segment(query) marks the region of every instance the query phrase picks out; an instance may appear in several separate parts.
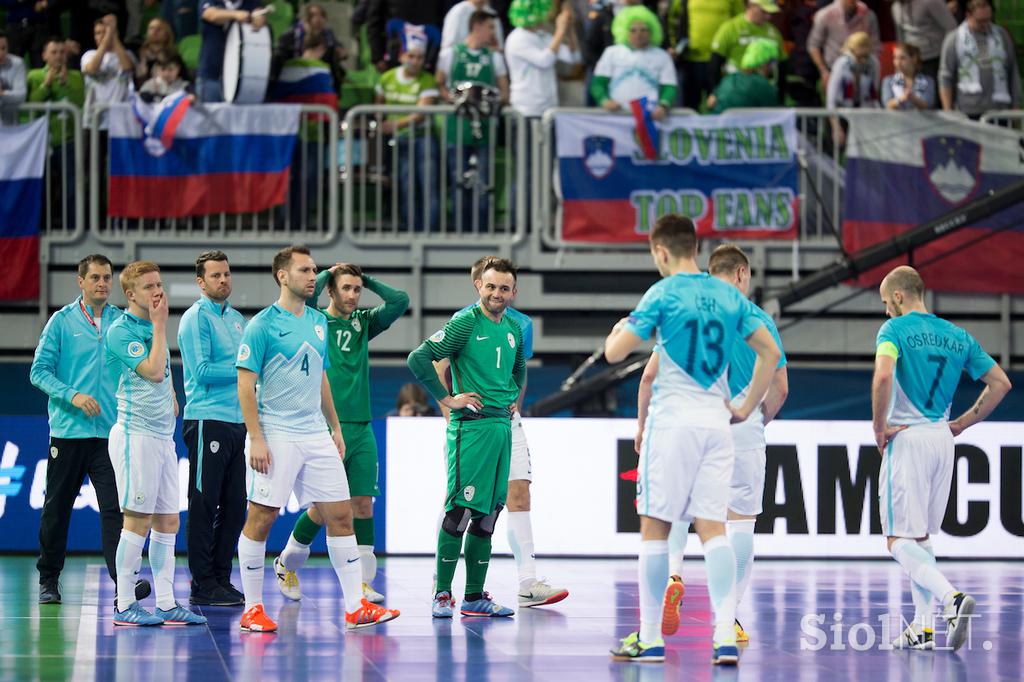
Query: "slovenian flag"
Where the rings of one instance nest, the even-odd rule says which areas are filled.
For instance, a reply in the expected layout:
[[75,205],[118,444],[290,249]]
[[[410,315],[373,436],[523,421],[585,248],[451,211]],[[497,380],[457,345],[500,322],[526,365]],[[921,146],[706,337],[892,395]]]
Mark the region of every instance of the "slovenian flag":
[[[108,212],[109,216],[135,218],[182,217],[222,213],[257,212],[285,203],[289,180],[289,171],[299,125],[299,107],[290,105],[217,105],[185,107],[173,135],[173,143],[168,150],[161,137],[146,136],[146,128],[155,124],[142,122],[131,104],[112,106],[109,112],[110,171]],[[164,134],[180,109],[176,106],[171,108],[164,126]],[[166,153],[157,148],[153,140],[159,140]]]
[[0,128],[0,250],[5,256],[5,266],[0,277],[0,301],[34,300],[39,294],[39,251],[40,221],[44,198],[44,181],[45,163],[48,150],[48,117],[42,117],[30,124]]
[[658,154],[659,140],[659,132],[652,117],[647,98],[644,97],[630,101],[630,106],[636,126],[636,136],[641,151],[646,159],[655,160]]
[[159,156],[171,148],[175,134],[194,98],[183,90],[165,97],[155,105],[146,105],[136,96],[133,100],[133,107],[137,117],[143,125],[143,131],[146,138],[146,143],[153,154]]
[[336,111],[338,96],[334,89],[331,75],[328,65],[322,61],[297,58],[289,60],[283,66],[279,77],[272,91],[270,100],[278,102],[327,105]]

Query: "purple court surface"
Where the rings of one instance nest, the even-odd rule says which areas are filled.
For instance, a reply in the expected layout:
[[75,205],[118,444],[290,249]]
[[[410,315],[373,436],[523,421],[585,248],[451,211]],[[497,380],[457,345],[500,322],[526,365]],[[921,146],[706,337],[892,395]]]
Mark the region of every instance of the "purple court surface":
[[[265,595],[268,612],[281,624],[277,634],[248,634],[238,630],[239,609],[202,607],[208,627],[116,628],[111,623],[113,587],[98,558],[71,558],[62,578],[63,605],[37,606],[34,559],[27,557],[0,557],[0,680],[190,680],[199,682],[277,680],[464,680],[468,682],[602,680],[890,680],[1020,680],[1024,676],[1021,646],[1024,564],[1003,562],[939,562],[953,584],[978,599],[970,640],[958,653],[891,650],[887,642],[898,633],[899,615],[913,616],[908,584],[893,561],[756,561],[749,593],[738,614],[751,637],[737,668],[714,668],[710,662],[710,616],[702,559],[687,559],[681,629],[668,640],[664,664],[614,663],[606,650],[638,625],[636,561],[539,559],[539,568],[555,585],[568,587],[571,597],[555,606],[519,610],[512,619],[459,618],[437,621],[430,616],[431,560],[423,558],[382,559],[376,587],[388,596],[387,606],[403,611],[399,620],[348,634],[342,628],[340,592],[333,572],[324,559],[314,559],[300,575],[305,598],[299,603],[284,602],[268,567]],[[512,560],[498,557],[492,563],[488,586],[499,603],[515,606]],[[179,557],[176,589],[187,598],[187,570]]]

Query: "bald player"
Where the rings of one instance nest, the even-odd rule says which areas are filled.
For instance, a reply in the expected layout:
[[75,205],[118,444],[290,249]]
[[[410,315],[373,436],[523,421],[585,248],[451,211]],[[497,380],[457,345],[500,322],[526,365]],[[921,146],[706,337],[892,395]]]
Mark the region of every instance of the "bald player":
[[[1006,374],[967,331],[928,312],[924,302],[924,281],[915,269],[904,265],[891,271],[881,283],[880,295],[889,319],[878,331],[872,394],[873,427],[876,443],[883,458],[880,471],[880,509],[882,526],[890,552],[911,579],[915,618],[892,645],[923,650],[935,649],[930,610],[933,596],[942,602],[948,649],[957,650],[965,642],[976,600],[956,589],[937,567],[930,536],[939,530],[946,510],[954,465],[954,437],[987,417],[1012,387]],[[949,422],[951,402],[962,372],[986,385],[972,407],[959,417]]]

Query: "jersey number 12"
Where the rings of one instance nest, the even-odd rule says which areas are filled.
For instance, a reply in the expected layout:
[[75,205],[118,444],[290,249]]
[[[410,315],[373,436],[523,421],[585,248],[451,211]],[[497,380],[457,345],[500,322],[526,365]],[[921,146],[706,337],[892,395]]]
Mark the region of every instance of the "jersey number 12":
[[[336,334],[337,345],[342,351],[347,352],[350,350],[349,345],[352,336],[352,332],[347,330],[338,330]],[[342,339],[344,335],[344,342]]]

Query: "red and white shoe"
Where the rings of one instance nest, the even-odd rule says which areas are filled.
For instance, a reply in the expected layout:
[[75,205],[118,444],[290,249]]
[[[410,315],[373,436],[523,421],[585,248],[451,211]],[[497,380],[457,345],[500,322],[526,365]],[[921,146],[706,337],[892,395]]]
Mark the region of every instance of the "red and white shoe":
[[272,620],[265,612],[262,604],[257,604],[245,611],[241,619],[240,626],[242,630],[253,632],[275,632],[278,628],[277,623]]
[[350,630],[368,627],[383,623],[395,619],[400,615],[400,611],[395,609],[387,609],[372,603],[365,598],[361,599],[361,607],[353,612],[345,614],[345,628]]

